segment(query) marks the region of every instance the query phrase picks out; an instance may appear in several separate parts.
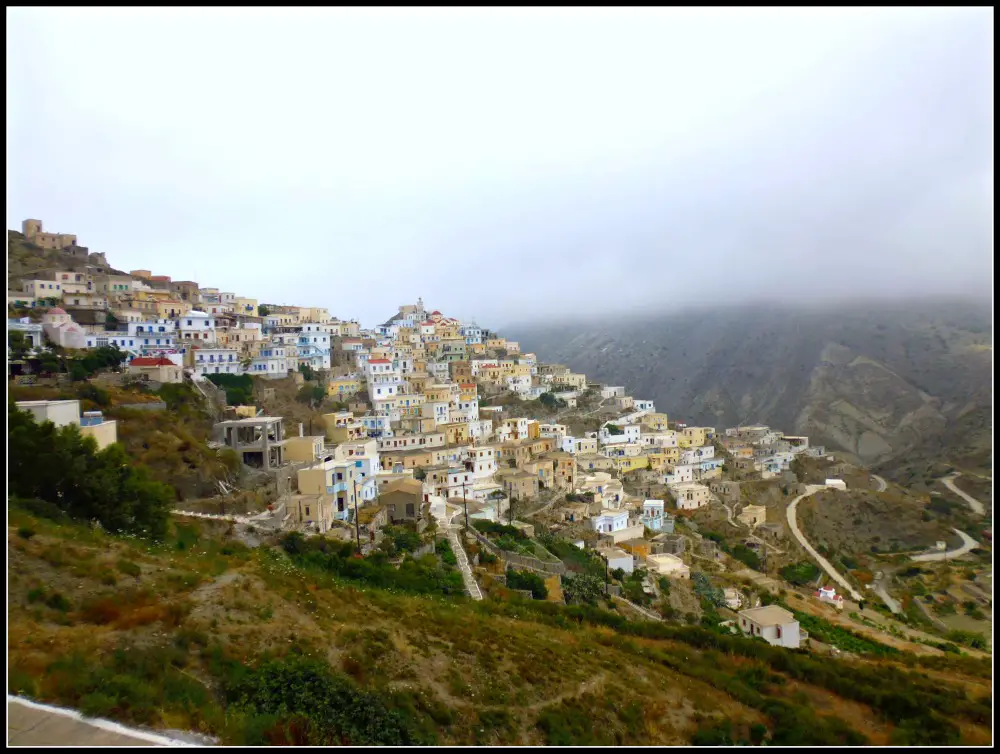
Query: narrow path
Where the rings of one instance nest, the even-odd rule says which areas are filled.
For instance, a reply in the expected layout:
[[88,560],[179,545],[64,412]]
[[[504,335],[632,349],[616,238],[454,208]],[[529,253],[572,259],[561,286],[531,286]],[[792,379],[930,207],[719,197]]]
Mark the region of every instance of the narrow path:
[[985,506],[977,500],[958,488],[954,483],[953,480],[960,476],[962,472],[955,472],[949,476],[941,478],[940,481],[952,492],[960,497],[967,502],[974,512],[980,515],[985,515]]
[[879,492],[884,492],[887,488],[887,484],[885,480],[881,477],[877,475],[872,474],[871,477],[876,481],[879,486],[877,490]]
[[638,605],[622,597],[618,596],[612,595],[612,599],[625,604],[629,606],[637,612],[647,618],[655,621],[662,622],[663,618],[649,610]]
[[980,544],[964,532],[957,529],[953,529],[962,539],[963,543],[960,547],[950,551],[929,553],[912,556],[911,560],[918,562],[940,561],[949,559],[959,557],[969,552]]
[[459,537],[460,526],[453,523],[453,519],[463,510],[445,503],[443,512],[432,506],[432,513],[438,521],[446,530],[446,536],[456,557],[457,563],[462,576],[466,591],[473,600],[482,601],[483,597],[481,590],[474,576],[464,547]]
[[790,529],[795,537],[804,548],[832,579],[846,590],[854,600],[859,602],[863,600],[863,596],[857,592],[841,574],[830,564],[828,560],[818,553],[806,539],[798,527],[796,517],[797,504],[804,498],[811,495],[820,490],[824,489],[826,485],[807,485],[807,492],[796,497],[789,505],[787,511],[787,519]]
[[897,615],[902,613],[902,609],[900,603],[889,595],[885,588],[885,580],[884,576],[882,579],[876,579],[873,583],[872,590],[886,605],[892,613]]

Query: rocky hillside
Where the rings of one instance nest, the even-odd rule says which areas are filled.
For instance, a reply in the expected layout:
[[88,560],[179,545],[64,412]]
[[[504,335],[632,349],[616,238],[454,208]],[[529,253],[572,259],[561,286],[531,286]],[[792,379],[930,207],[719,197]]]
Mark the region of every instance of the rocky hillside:
[[[83,271],[88,264],[101,266],[96,255],[91,254],[87,262],[70,254],[57,250],[47,250],[27,241],[21,232],[8,229],[8,268],[7,277],[9,290],[21,290],[20,280],[37,276],[44,276],[56,270],[75,271]],[[106,267],[108,273],[123,275],[128,273]]]
[[855,302],[811,308],[770,305],[710,308],[636,318],[513,327],[508,334],[542,361],[564,363],[596,380],[626,385],[633,396],[650,399],[677,419],[719,427],[755,420],[807,435],[863,464],[886,463],[914,450],[925,456],[948,452],[956,463],[978,466],[989,462],[991,394],[992,325],[988,305],[952,300],[923,300],[888,303]]

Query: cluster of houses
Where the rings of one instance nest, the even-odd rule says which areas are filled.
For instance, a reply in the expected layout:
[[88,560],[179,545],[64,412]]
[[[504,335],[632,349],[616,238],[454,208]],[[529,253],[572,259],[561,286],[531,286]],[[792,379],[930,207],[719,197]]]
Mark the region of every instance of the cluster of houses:
[[[209,375],[226,374],[282,378],[308,367],[317,372],[327,394],[346,408],[322,415],[321,433],[288,430],[282,417],[263,416],[253,407],[239,407],[215,428],[214,443],[236,450],[244,464],[283,479],[283,493],[273,513],[283,527],[315,532],[355,528],[373,542],[384,524],[408,521],[424,527],[432,507],[459,503],[470,519],[503,520],[512,507],[546,496],[568,500],[555,509],[561,527],[581,522],[610,568],[630,572],[639,567],[672,578],[690,578],[690,567],[684,562],[685,539],[674,533],[675,516],[731,494],[732,481],[721,480],[724,462],[747,478],[769,478],[786,471],[795,455],[824,456],[823,449],[763,426],[737,427],[718,435],[713,428],[670,423],[651,401],[633,398],[621,386],[589,385],[586,376],[561,365],[538,363],[536,356],[496,333],[425,308],[422,300],[400,307],[393,317],[372,329],[332,317],[325,308],[261,304],[257,300],[140,270],[121,276],[100,265],[80,271],[55,270],[22,281],[23,292],[8,292],[8,304],[17,307],[47,306],[39,324],[30,318],[8,320],[9,330],[20,330],[32,347],[42,348],[47,340],[67,348],[95,348],[114,344],[128,356],[128,370],[155,382],[204,382]],[[570,410],[589,388],[588,396],[619,415],[593,431],[574,436],[565,425],[519,416],[502,405],[480,406],[480,399],[510,393],[525,401],[551,396]],[[114,423],[79,415],[79,407],[54,406],[22,404],[37,414],[82,424],[103,424],[101,438],[112,437]],[[648,499],[626,495],[621,475],[632,472],[667,486],[669,499]],[[747,506],[740,518],[752,526],[765,522],[762,506]],[[742,627],[771,637],[775,627],[745,618]],[[778,642],[785,643],[789,626],[777,629]]]

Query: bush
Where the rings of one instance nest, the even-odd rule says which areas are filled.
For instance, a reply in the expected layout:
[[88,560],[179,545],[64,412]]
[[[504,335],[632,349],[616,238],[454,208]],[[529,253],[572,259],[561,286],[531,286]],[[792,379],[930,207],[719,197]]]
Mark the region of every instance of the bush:
[[819,568],[811,562],[807,561],[803,561],[793,565],[786,566],[780,570],[780,575],[784,580],[796,585],[803,586],[808,585],[815,581],[820,572]]
[[35,535],[35,531],[33,529],[26,527],[19,527],[17,533],[20,538],[27,540],[31,539]]
[[545,600],[549,594],[542,578],[536,573],[529,571],[517,571],[512,568],[508,568],[506,572],[506,581],[507,587],[511,589],[530,590],[534,599]]
[[233,707],[258,715],[269,715],[275,720],[289,723],[294,720],[299,723],[296,743],[318,746],[359,746],[368,745],[401,746],[429,743],[397,712],[389,708],[381,695],[359,689],[346,677],[336,674],[323,662],[298,657],[269,661],[230,682],[225,690],[226,696]]
[[206,376],[215,386],[225,389],[227,403],[234,406],[241,405],[253,405],[253,381],[250,375],[243,374],[239,375],[233,374],[207,374]]

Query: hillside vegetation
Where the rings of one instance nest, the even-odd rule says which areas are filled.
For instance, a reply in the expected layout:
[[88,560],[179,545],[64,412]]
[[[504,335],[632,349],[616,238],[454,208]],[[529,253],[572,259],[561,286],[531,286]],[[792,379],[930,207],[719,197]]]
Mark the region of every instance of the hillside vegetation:
[[988,467],[991,447],[991,384],[992,328],[988,305],[964,301],[923,299],[897,303],[860,303],[797,308],[770,305],[711,308],[637,318],[514,327],[509,335],[544,361],[564,363],[598,381],[626,385],[635,397],[655,400],[657,407],[686,422],[721,427],[756,421],[801,434],[865,464],[901,465],[943,460],[972,468]]
[[[283,546],[248,549],[217,531],[175,524],[160,543],[110,535],[84,525],[50,520],[15,505],[9,509],[9,691],[129,722],[203,731],[227,743],[406,744],[662,744],[754,742],[794,745],[986,743],[990,739],[991,698],[981,690],[991,671],[988,663],[960,657],[917,658],[904,654],[834,662],[701,627],[633,622],[606,610],[516,599],[475,602],[449,594],[450,578],[439,592],[417,593],[378,564],[351,566],[344,545],[315,538],[306,550],[288,538]],[[415,564],[403,577],[413,584],[432,584]]]

